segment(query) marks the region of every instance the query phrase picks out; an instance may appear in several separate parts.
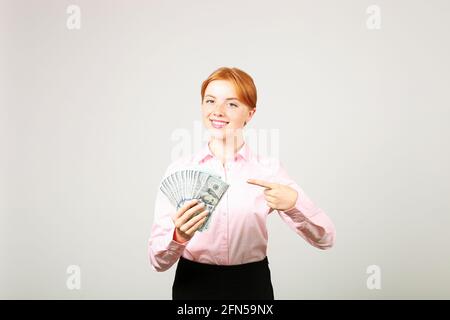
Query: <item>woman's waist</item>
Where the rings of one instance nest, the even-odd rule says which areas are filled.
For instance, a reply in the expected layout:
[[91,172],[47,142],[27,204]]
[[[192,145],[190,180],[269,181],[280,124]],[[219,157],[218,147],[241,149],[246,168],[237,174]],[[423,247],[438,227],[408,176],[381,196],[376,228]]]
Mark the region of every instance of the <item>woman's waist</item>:
[[254,259],[246,260],[240,263],[235,260],[227,261],[225,264],[220,260],[208,258],[203,257],[197,260],[193,260],[192,257],[187,258],[181,255],[179,264],[181,263],[188,267],[195,267],[196,269],[215,270],[228,270],[232,271],[247,270],[254,268],[259,268],[263,265],[268,265],[268,260],[267,256],[262,257],[258,257]]
[[208,267],[221,266],[238,269],[241,266],[254,264],[260,262],[267,260],[266,252],[265,247],[258,250],[250,251],[251,253],[243,251],[230,251],[226,253],[208,252],[198,252],[190,250],[186,248],[180,258],[186,260],[190,262],[197,263]]

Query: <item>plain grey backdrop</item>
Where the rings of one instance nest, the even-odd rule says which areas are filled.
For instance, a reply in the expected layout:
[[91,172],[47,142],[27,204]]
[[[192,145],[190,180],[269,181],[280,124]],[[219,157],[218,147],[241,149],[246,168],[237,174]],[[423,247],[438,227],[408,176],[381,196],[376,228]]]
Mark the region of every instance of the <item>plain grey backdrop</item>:
[[[147,243],[153,218],[154,200],[160,179],[171,159],[173,131],[182,128],[193,131],[195,121],[200,121],[200,84],[212,71],[222,66],[241,68],[254,78],[259,94],[257,112],[249,127],[280,130],[280,157],[291,176],[332,219],[337,227],[336,246],[327,252],[314,248],[289,229],[276,214],[269,217],[269,257],[276,299],[337,299],[450,298],[450,158],[449,145],[450,93],[450,1],[349,1],[241,1],[86,1],[10,1],[0,1],[0,144],[0,299],[170,299],[175,266],[161,274],[150,269],[147,256]],[[81,290],[68,290],[66,268],[72,264],[81,267]],[[381,269],[381,289],[369,290],[367,268],[373,264]],[[81,28],[72,30],[67,27],[69,5],[80,6]],[[369,29],[367,8],[375,4],[381,11],[380,29]]]

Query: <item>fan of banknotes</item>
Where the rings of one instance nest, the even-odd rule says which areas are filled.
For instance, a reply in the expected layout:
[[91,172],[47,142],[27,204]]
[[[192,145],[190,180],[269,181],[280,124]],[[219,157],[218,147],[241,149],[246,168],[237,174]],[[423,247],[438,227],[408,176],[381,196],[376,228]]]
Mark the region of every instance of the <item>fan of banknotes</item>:
[[203,231],[207,229],[213,212],[227,190],[229,186],[226,182],[222,180],[220,176],[211,173],[204,170],[192,169],[183,169],[172,173],[164,178],[161,183],[160,189],[167,197],[172,204],[178,209],[187,201],[194,199],[198,199],[199,201],[204,203],[209,213],[204,224],[197,231]]

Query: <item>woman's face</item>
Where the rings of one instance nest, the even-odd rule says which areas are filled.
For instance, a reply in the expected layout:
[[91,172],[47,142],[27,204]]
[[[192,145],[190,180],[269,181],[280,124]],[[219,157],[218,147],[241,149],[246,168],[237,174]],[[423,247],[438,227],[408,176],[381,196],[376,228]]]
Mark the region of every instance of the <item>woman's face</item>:
[[243,128],[245,122],[249,122],[255,112],[255,108],[251,110],[248,106],[238,100],[233,85],[229,81],[223,80],[214,80],[207,85],[202,105],[203,122],[205,126],[215,138],[223,139],[233,135],[238,131]]

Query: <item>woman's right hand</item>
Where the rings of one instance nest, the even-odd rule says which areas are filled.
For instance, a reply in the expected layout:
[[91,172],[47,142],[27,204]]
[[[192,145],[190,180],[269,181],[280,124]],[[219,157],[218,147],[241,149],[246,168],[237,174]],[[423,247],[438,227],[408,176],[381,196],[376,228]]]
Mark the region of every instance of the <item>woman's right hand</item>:
[[[209,212],[205,210],[205,205],[198,200],[194,198],[193,200],[186,202],[183,206],[179,208],[176,214],[174,219],[175,229],[175,241],[182,243],[187,241],[191,239],[196,231],[201,227],[206,220]],[[196,215],[194,214],[199,213]]]

